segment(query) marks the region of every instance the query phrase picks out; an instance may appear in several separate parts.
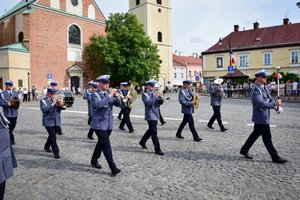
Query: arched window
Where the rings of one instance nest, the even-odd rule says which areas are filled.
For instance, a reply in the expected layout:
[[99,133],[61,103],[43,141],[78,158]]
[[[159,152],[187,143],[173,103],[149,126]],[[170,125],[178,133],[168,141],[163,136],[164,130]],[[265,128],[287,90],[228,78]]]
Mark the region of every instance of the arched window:
[[18,42],[22,42],[24,38],[24,36],[23,32],[20,32],[18,35]]
[[79,27],[75,25],[71,25],[69,28],[69,44],[81,45],[81,35]]
[[157,4],[160,4],[161,6],[162,2],[161,0],[157,0]]
[[136,5],[139,5],[140,4],[140,0],[136,0]]
[[158,42],[162,42],[162,33],[160,32],[157,33],[157,38]]

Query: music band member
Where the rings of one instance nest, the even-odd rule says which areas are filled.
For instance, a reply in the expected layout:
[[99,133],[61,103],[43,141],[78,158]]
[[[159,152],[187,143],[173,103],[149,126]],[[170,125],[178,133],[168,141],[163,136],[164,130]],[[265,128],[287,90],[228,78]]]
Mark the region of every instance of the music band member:
[[9,134],[9,122],[7,118],[0,112],[0,156],[1,154],[0,161],[0,200],[4,199],[4,197],[6,181],[9,177],[13,176],[13,168],[17,168],[17,163],[14,154],[13,150],[11,146],[11,142]]
[[248,154],[250,149],[259,136],[261,136],[264,144],[274,163],[278,163],[282,164],[288,161],[279,156],[275,148],[272,143],[270,125],[270,109],[275,109],[275,107],[281,106],[281,99],[274,100],[271,95],[269,91],[265,85],[266,83],[266,74],[264,70],[255,73],[256,81],[252,90],[251,97],[252,105],[253,109],[252,120],[254,123],[254,129],[253,131],[240,150],[240,154],[244,155],[247,159],[252,159],[252,156]]
[[[89,85],[89,89],[86,90],[83,96],[83,99],[87,100],[88,110],[88,125],[91,125],[92,119],[92,111],[91,100],[91,96],[92,92],[97,90],[98,86],[98,83],[96,82],[91,81],[87,84]],[[87,138],[90,138],[88,139],[94,140],[93,135],[94,130],[91,128],[90,127],[88,134],[87,133]]]
[[[51,81],[50,84],[50,88],[52,88],[56,90],[58,90],[57,83],[57,81]],[[62,135],[63,134],[62,130],[60,126],[56,126],[56,132],[58,135]]]
[[121,130],[125,130],[124,126],[126,125],[129,130],[129,133],[133,133],[134,131],[130,118],[131,107],[126,106],[127,101],[133,98],[132,97],[131,95],[128,95],[129,89],[129,83],[127,82],[124,82],[120,83],[120,88],[118,91],[122,98],[121,105],[120,104],[121,111],[120,111],[123,115],[123,117],[119,126],[120,131]]
[[42,120],[42,124],[46,129],[48,133],[48,137],[46,142],[44,146],[44,150],[50,153],[53,152],[54,156],[54,158],[58,159],[60,158],[59,149],[57,143],[56,133],[57,127],[61,125],[61,116],[60,116],[62,108],[59,104],[58,106],[60,100],[54,98],[54,94],[58,91],[52,88],[48,88],[46,97],[42,98],[40,102],[40,108],[43,113]]
[[[0,97],[0,105],[3,109],[4,115],[9,121],[9,131],[11,143],[13,145],[15,144],[15,140],[13,132],[16,126],[17,122],[18,112],[18,108],[20,104],[20,101],[18,97],[18,92],[14,91],[13,90],[13,81],[9,80],[5,82],[6,88],[1,94]],[[16,104],[18,104],[16,108],[14,105],[11,104],[14,103],[10,100],[15,99],[17,100]]]
[[142,148],[147,149],[146,144],[147,141],[151,136],[153,144],[154,145],[155,153],[159,155],[164,155],[164,154],[161,149],[160,146],[159,140],[157,136],[157,122],[159,119],[159,112],[158,107],[163,103],[163,99],[160,95],[160,94],[154,91],[154,86],[156,82],[154,81],[148,81],[144,84],[146,84],[146,89],[144,93],[142,95],[142,99],[144,103],[145,107],[145,120],[147,120],[148,124],[148,129],[143,136],[139,143],[142,147]]
[[210,105],[212,106],[214,114],[212,116],[209,121],[207,125],[208,128],[213,129],[215,128],[212,126],[215,120],[217,120],[219,126],[221,131],[224,132],[228,130],[229,129],[225,128],[222,122],[221,117],[221,109],[223,93],[221,85],[220,85],[223,81],[223,79],[219,79],[219,77],[215,77],[209,87],[209,92],[211,96],[211,101]]
[[184,139],[184,138],[182,135],[182,131],[183,129],[186,125],[188,122],[189,128],[193,136],[194,141],[198,142],[202,140],[202,138],[200,138],[196,130],[194,125],[194,121],[192,113],[194,113],[194,103],[195,103],[194,99],[193,92],[190,88],[191,88],[192,81],[190,80],[184,80],[183,83],[183,87],[181,91],[179,93],[179,103],[181,104],[182,108],[181,112],[184,114],[183,120],[182,121],[177,131],[176,136],[177,138]]
[[111,147],[110,140],[109,138],[113,128],[113,106],[120,106],[120,100],[115,97],[117,93],[116,89],[112,89],[108,91],[109,87],[110,79],[108,75],[101,75],[96,80],[98,81],[99,87],[95,92],[92,92],[91,99],[91,104],[93,109],[92,116],[93,120],[92,121],[91,127],[95,132],[98,138],[98,141],[95,147],[91,160],[91,166],[100,169],[103,167],[99,164],[98,160],[101,156],[101,152],[103,152],[111,171],[112,175],[118,174],[121,170],[117,168],[113,158]]

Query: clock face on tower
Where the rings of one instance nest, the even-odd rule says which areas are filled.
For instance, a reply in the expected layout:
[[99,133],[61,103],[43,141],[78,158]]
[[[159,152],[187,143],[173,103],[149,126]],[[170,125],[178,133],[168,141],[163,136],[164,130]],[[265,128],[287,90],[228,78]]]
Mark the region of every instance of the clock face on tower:
[[71,2],[73,6],[77,6],[78,4],[78,0],[71,0]]

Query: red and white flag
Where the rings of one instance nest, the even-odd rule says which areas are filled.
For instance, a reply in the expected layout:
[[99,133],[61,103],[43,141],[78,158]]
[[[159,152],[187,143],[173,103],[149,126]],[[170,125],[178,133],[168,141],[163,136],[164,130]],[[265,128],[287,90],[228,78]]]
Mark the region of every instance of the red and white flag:
[[235,63],[235,59],[234,54],[231,54],[231,65],[234,65]]
[[279,73],[275,73],[274,75],[274,79],[275,77],[277,80],[278,76],[280,80],[282,77],[283,76]]

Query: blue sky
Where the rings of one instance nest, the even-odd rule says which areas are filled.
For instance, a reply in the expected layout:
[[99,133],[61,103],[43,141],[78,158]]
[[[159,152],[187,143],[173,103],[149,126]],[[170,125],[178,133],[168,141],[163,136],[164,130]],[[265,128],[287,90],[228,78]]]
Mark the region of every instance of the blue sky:
[[[192,55],[194,51],[199,54],[204,51],[217,42],[219,37],[224,37],[233,31],[233,27],[235,24],[239,25],[240,30],[248,30],[253,28],[253,23],[256,21],[260,23],[260,27],[274,26],[282,24],[282,19],[288,17],[291,23],[300,23],[300,9],[296,5],[300,0],[171,0],[172,12],[172,39],[173,51],[181,52],[181,55]],[[126,12],[128,9],[128,0],[95,0],[99,7],[106,17],[108,17],[109,13],[122,12]],[[0,0],[0,16],[4,14],[5,9],[8,10],[21,0]]]

